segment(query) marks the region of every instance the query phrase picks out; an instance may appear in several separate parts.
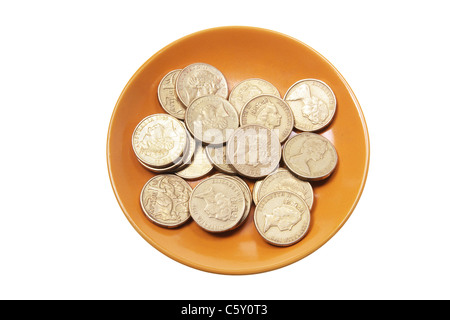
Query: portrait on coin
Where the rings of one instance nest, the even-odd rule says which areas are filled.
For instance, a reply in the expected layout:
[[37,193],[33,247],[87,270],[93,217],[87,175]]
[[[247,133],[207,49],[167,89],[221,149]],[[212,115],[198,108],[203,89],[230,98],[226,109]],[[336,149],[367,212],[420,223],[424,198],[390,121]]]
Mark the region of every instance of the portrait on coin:
[[213,218],[218,220],[225,221],[230,220],[233,216],[232,206],[230,204],[230,199],[226,195],[221,192],[217,192],[212,188],[210,188],[205,192],[196,196],[197,197],[204,200],[206,204],[204,208],[205,213],[207,214],[209,218]]
[[302,116],[308,119],[311,123],[315,124],[319,124],[326,120],[329,115],[329,111],[326,103],[317,97],[311,95],[310,89],[307,84],[301,84],[297,89],[295,93],[287,101],[301,101],[303,104],[301,108]]
[[327,143],[321,139],[313,137],[305,141],[301,147],[298,154],[294,155],[289,160],[301,171],[308,174],[308,175],[313,173],[313,164],[318,161],[324,158],[325,154],[328,149]]
[[262,94],[263,92],[260,88],[255,85],[248,83],[243,85],[242,86],[238,91],[236,95],[236,99],[238,100],[240,104],[244,104],[252,98]]
[[294,207],[289,205],[283,204],[283,205],[274,209],[272,213],[268,214],[265,214],[264,225],[264,232],[266,232],[272,227],[277,227],[280,231],[284,231],[291,230],[293,226],[297,224],[301,219],[302,213]]
[[280,126],[282,117],[278,111],[276,106],[271,102],[266,100],[266,103],[262,104],[258,110],[256,114],[256,124],[258,124],[266,127],[270,129],[274,129],[276,127]]

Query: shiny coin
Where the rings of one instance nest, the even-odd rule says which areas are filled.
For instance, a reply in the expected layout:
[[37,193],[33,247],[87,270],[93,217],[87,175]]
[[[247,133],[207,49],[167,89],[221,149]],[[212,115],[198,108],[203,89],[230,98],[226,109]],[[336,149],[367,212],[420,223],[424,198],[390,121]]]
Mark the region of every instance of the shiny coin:
[[252,195],[252,196],[254,204],[257,205],[258,201],[258,192],[260,187],[263,180],[258,180],[256,181],[255,182],[253,186]]
[[217,68],[205,63],[194,63],[184,68],[177,77],[176,84],[176,92],[179,98],[185,106],[189,106],[192,101],[200,97],[208,95],[217,95],[227,99],[228,93],[228,88],[226,80],[224,76]]
[[278,136],[281,142],[285,141],[291,133],[294,125],[294,117],[290,108],[285,101],[277,97],[269,95],[260,95],[250,100],[243,108],[240,115],[240,123],[242,127],[249,124],[258,124],[273,130]]
[[132,138],[132,146],[135,154],[139,160],[149,166],[157,168],[166,167],[177,163],[182,156],[185,149],[188,138],[184,127],[182,123],[174,117],[166,114],[154,114],[145,118],[138,124],[133,133]]
[[258,125],[247,125],[236,130],[227,142],[227,157],[232,165],[238,173],[249,178],[258,179],[266,176],[272,172],[278,167],[281,156],[281,146],[278,137],[275,132],[265,127]]
[[209,159],[215,168],[220,171],[224,173],[231,174],[235,174],[237,173],[233,166],[227,161],[226,156],[226,147],[225,145],[215,146],[211,146],[211,145],[206,147],[206,153]]
[[336,108],[336,99],[334,94],[330,87],[322,81],[313,79],[304,79],[306,80],[301,80],[292,85],[285,94],[284,99],[290,106],[294,114],[295,122],[294,127],[302,131],[317,131],[329,124],[334,116]]
[[254,222],[257,230],[262,237],[268,242],[274,245],[281,246],[288,246],[298,242],[305,236],[310,224],[310,213],[307,205],[303,199],[296,194],[286,191],[279,191],[268,194],[259,201],[254,213]]
[[247,79],[242,81],[235,86],[230,93],[229,100],[234,107],[235,107],[240,115],[241,111],[245,104],[253,98],[259,95],[267,94],[275,96],[280,97],[279,91],[277,89],[274,85],[267,81],[262,79],[252,78],[254,79]]
[[216,176],[221,176],[226,178],[233,179],[237,182],[241,188],[241,189],[244,194],[246,203],[244,213],[241,219],[236,226],[237,227],[238,227],[244,223],[248,216],[250,212],[252,204],[252,195],[250,189],[245,181],[239,177],[235,176],[231,176],[220,173],[213,175]]
[[332,143],[327,139],[318,134],[305,132],[297,135],[289,139],[284,146],[283,153],[283,159],[288,169],[302,179],[314,181],[315,180],[321,180],[327,178],[333,171],[337,165],[338,155]]
[[193,138],[188,131],[187,134],[189,143],[186,144],[186,147],[180,160],[170,166],[161,168],[156,168],[149,166],[138,159],[138,160],[144,167],[153,172],[158,173],[165,173],[179,171],[185,168],[191,164],[195,150],[196,146],[196,142],[194,138]]
[[266,195],[273,192],[278,191],[289,191],[298,195],[305,201],[309,209],[313,208],[312,207],[314,197],[313,194],[313,190],[311,184],[308,182],[300,180],[287,170],[280,167],[277,171],[267,176],[262,182],[259,189],[257,198],[262,199]]
[[141,206],[144,212],[149,219],[158,225],[171,228],[179,226],[188,220],[190,216],[189,211],[189,201],[192,189],[188,183],[175,175],[165,174],[153,176],[143,187],[140,197]]
[[189,203],[189,210],[193,219],[199,226],[208,231],[213,232],[221,232],[233,229],[240,221],[245,211],[246,202],[244,194],[238,182],[227,177],[215,176],[206,179],[199,183],[193,190]]
[[198,143],[197,144],[194,154],[192,162],[182,170],[175,172],[176,175],[185,179],[196,179],[204,176],[210,172],[213,168],[213,166],[206,155],[205,147]]
[[192,102],[186,110],[185,121],[187,128],[194,137],[206,144],[222,144],[226,142],[231,134],[239,127],[239,118],[237,113],[233,106],[225,99],[221,97],[213,95],[201,97]]
[[163,77],[158,87],[158,99],[161,105],[166,112],[180,120],[184,120],[185,111],[186,107],[184,105],[179,99],[176,93],[175,89],[175,85],[177,77],[182,70],[178,69],[170,72]]

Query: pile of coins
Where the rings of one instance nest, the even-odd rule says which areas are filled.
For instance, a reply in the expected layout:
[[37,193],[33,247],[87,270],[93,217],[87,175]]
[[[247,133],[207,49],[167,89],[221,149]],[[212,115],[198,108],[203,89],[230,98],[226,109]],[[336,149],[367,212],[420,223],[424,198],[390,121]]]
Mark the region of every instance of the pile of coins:
[[[332,142],[315,132],[327,126],[333,118],[336,108],[336,99],[330,87],[320,80],[308,79],[298,81],[290,87],[283,98],[275,86],[266,80],[254,78],[244,80],[236,85],[229,94],[226,78],[217,68],[205,63],[194,63],[182,69],[173,70],[163,77],[158,87],[158,100],[167,114],[152,114],[142,120],[135,128],[132,138],[132,147],[139,162],[147,169],[158,174],[153,177],[143,186],[140,198],[141,206],[146,216],[153,222],[163,227],[174,228],[182,225],[191,218],[204,230],[214,233],[229,231],[239,227],[247,220],[254,202],[254,224],[258,232],[268,243],[278,246],[287,246],[299,242],[308,231],[314,196],[310,182],[324,179],[330,176],[337,164],[337,154]],[[193,189],[187,181],[204,177],[213,171],[216,173],[198,183]],[[246,179],[254,180],[253,191],[247,183]]]

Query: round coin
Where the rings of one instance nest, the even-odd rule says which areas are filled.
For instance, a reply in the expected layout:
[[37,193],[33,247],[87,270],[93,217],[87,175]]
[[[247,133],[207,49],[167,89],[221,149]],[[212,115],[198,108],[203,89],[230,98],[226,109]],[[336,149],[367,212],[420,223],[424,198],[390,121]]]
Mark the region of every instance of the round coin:
[[254,213],[254,222],[257,230],[264,239],[271,244],[279,246],[288,246],[296,243],[304,237],[310,225],[310,213],[307,205],[301,197],[293,193],[286,191],[279,191],[268,194],[259,201]]
[[224,144],[232,133],[239,127],[239,118],[237,112],[229,102],[229,101],[219,96],[210,95],[201,97],[193,101],[186,110],[185,121],[187,128],[194,137],[206,144],[212,144],[216,145]]
[[186,131],[186,133],[188,137],[188,142],[182,156],[179,161],[170,166],[161,168],[156,168],[149,166],[138,159],[138,160],[141,164],[142,165],[149,170],[156,173],[163,173],[179,171],[183,169],[188,166],[191,162],[193,157],[196,145],[195,139]]
[[211,232],[222,232],[233,229],[240,221],[245,211],[246,203],[244,193],[239,185],[239,183],[227,177],[217,176],[213,176],[202,181],[195,187],[191,195],[189,203],[189,210],[194,221],[202,228]]
[[146,216],[153,222],[161,226],[170,228],[177,227],[186,222],[190,218],[189,209],[189,201],[192,191],[192,189],[188,183],[181,178],[170,174],[161,174],[153,177],[145,184],[141,192],[140,199],[141,206]]
[[236,85],[234,87],[230,93],[229,100],[234,107],[235,107],[240,115],[241,111],[245,104],[253,98],[259,95],[267,94],[275,96],[280,97],[280,93],[274,85],[269,82],[265,80],[256,78],[248,79],[242,81]]
[[303,132],[292,137],[285,143],[283,151],[283,160],[289,170],[302,179],[314,181],[327,178],[334,170],[337,164],[338,156],[334,146],[329,140],[322,136],[314,133]]
[[206,147],[206,153],[209,159],[215,168],[220,171],[224,173],[231,174],[235,174],[237,173],[233,166],[227,161],[226,154],[226,147],[225,145],[215,146],[210,145]]
[[227,143],[227,157],[231,164],[239,174],[252,179],[259,179],[266,176],[272,172],[278,167],[281,156],[281,146],[278,137],[275,132],[265,127],[258,125],[248,125],[239,128],[233,133]]
[[181,71],[181,69],[171,71],[163,77],[159,84],[157,92],[158,92],[158,99],[162,107],[166,112],[180,120],[184,120],[185,112],[186,107],[184,105],[179,99],[176,93],[175,89],[175,85],[177,77]]
[[175,172],[176,175],[185,179],[196,179],[204,176],[210,172],[213,168],[213,166],[206,155],[205,147],[200,144],[202,143],[197,143],[194,154],[192,162],[183,169],[179,171]]
[[295,128],[302,131],[308,131],[308,132],[320,130],[331,122],[336,110],[336,99],[334,94],[330,87],[322,81],[314,79],[305,79],[297,82],[290,87],[285,94],[284,99],[289,105],[293,112],[295,120]]
[[205,63],[195,63],[185,67],[178,76],[175,84],[176,92],[179,98],[186,107],[189,106],[192,101],[200,97],[208,95],[217,95],[227,99],[228,93],[228,86],[225,77],[217,68]]
[[136,127],[132,136],[132,145],[134,153],[141,162],[151,167],[160,168],[172,165],[178,161],[182,156],[185,149],[188,138],[184,127],[182,123],[174,117],[166,114],[153,114],[143,119]]
[[277,171],[267,176],[262,182],[259,188],[257,198],[261,199],[268,194],[277,191],[289,191],[298,195],[305,201],[309,209],[313,208],[312,207],[314,198],[312,186],[309,182],[300,180],[287,170],[280,167]]
[[242,127],[249,124],[256,124],[261,125],[270,129],[277,133],[280,141],[281,142],[285,141],[291,133],[294,125],[294,117],[290,107],[281,98],[269,95],[261,95],[251,99],[243,108],[240,115],[240,123]]

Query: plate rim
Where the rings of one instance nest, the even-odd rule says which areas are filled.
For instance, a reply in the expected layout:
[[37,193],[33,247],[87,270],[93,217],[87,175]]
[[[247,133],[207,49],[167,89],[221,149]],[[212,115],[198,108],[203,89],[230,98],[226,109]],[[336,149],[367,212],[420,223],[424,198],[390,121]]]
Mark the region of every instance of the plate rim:
[[[310,46],[291,36],[274,30],[259,27],[232,25],[209,28],[194,32],[184,36],[168,44],[156,52],[139,67],[128,81],[119,96],[112,113],[108,127],[106,149],[107,166],[109,179],[116,199],[122,211],[129,222],[140,235],[157,250],[166,256],[184,265],[201,271],[218,274],[229,275],[248,275],[255,274],[277,270],[303,259],[319,249],[331,239],[342,227],[349,219],[356,207],[361,197],[367,181],[370,161],[370,142],[367,124],[362,109],[356,96],[347,81],[333,64],[321,54]],[[355,104],[363,128],[364,136],[366,161],[365,159],[363,178],[359,187],[357,195],[353,202],[352,206],[345,217],[335,229],[317,246],[300,255],[296,255],[274,263],[261,266],[248,267],[230,270],[226,268],[207,266],[200,264],[185,258],[182,258],[165,249],[143,232],[140,228],[131,218],[119,197],[111,169],[111,157],[110,153],[111,135],[111,128],[117,112],[118,107],[121,102],[124,95],[130,85],[138,75],[142,72],[145,67],[166,50],[177,43],[199,35],[205,33],[223,30],[230,30],[233,29],[254,30],[269,33],[288,38],[311,50],[332,67],[346,88]]]

